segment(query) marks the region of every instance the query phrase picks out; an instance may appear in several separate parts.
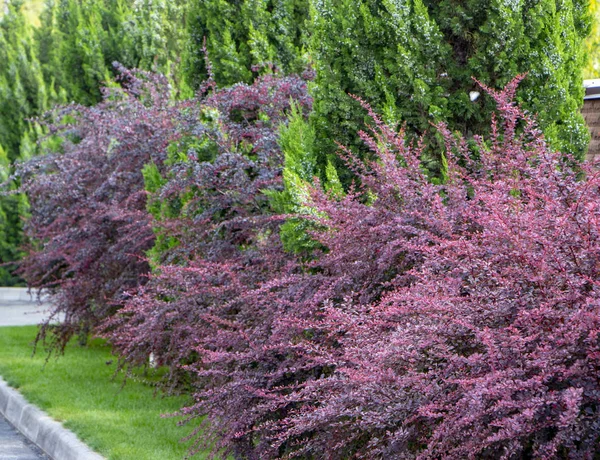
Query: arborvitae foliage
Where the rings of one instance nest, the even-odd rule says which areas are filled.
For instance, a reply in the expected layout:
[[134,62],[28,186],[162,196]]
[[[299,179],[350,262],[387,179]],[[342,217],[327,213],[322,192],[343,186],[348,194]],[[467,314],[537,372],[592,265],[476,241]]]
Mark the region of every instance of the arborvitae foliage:
[[102,3],[97,1],[61,0],[59,4],[58,27],[61,33],[61,40],[59,44],[59,59],[58,64],[62,69],[63,79],[58,83],[66,90],[69,100],[88,105],[101,101],[101,85],[110,79],[109,64],[105,62],[102,45],[106,40],[106,32],[102,26]]
[[124,0],[48,0],[41,18],[41,24],[37,34],[40,60],[43,66],[46,81],[66,90],[69,99],[81,104],[90,105],[101,100],[101,87],[114,76],[112,63],[117,61],[129,68],[137,68],[160,71],[168,75],[175,72],[175,65],[180,58],[184,44],[183,35],[185,28],[185,1],[137,0],[133,2]]
[[[62,37],[56,26],[58,10],[56,4],[53,0],[49,0],[40,16],[40,26],[35,29],[36,53],[37,57],[41,64],[44,80],[48,88],[57,92],[62,91],[64,96],[64,89],[58,84],[64,80],[64,74],[66,70],[60,63],[60,45]],[[66,102],[66,98],[62,102]]]
[[22,0],[8,2],[7,12],[0,20],[0,79],[0,144],[6,151],[11,161],[19,156],[21,137],[29,128],[28,118],[34,117],[46,110],[53,101],[52,94],[46,90],[41,66],[38,60],[33,33],[33,27],[26,20],[22,12]]
[[[6,13],[0,20],[0,87],[0,168],[4,170],[0,182],[8,181],[2,188],[3,193],[12,190],[16,184],[8,180],[10,173],[10,163],[23,154],[27,155],[31,146],[30,135],[36,132],[29,119],[39,115],[60,98],[45,85],[41,66],[38,60],[33,28],[27,21],[22,11],[23,1],[8,2]],[[12,262],[20,258],[21,252],[22,235],[21,222],[26,204],[22,196],[14,195],[0,195],[0,264]],[[0,285],[11,285],[22,280],[10,275],[14,266],[0,266]]]
[[19,166],[17,173],[22,182],[21,189],[29,197],[32,212],[25,229],[32,242],[32,247],[20,266],[20,272],[31,287],[48,290],[52,294],[53,316],[65,316],[59,325],[53,326],[46,322],[40,333],[41,338],[52,332],[49,344],[60,352],[73,334],[85,334],[96,326],[100,320],[113,313],[126,292],[144,281],[143,275],[149,271],[149,266],[142,256],[153,245],[154,237],[147,212],[142,167],[149,162],[159,165],[165,160],[169,141],[175,133],[174,122],[177,113],[171,104],[167,81],[154,75],[132,74],[121,69],[120,81],[124,88],[105,91],[105,101],[93,108],[75,105],[55,110],[56,123],[48,126],[51,135],[45,142],[46,152]]
[[[4,147],[11,161],[28,156],[35,152],[38,129],[27,120],[40,116],[55,104],[71,101],[90,106],[102,100],[101,87],[114,79],[113,62],[118,61],[132,67],[160,70],[173,77],[173,87],[178,88],[180,83],[175,71],[183,46],[185,1],[149,0],[48,0],[40,19],[40,27],[34,30],[21,11],[22,0],[8,2],[8,11],[0,21],[0,92],[0,146]],[[6,204],[7,219],[0,223],[3,232],[12,235],[5,240],[17,245],[21,238],[20,216],[10,214],[18,208]],[[0,261],[7,261],[4,253],[0,257]],[[16,254],[18,250],[14,247],[10,252]]]
[[115,75],[113,65],[116,60],[127,67],[159,71],[174,78],[173,87],[177,89],[182,85],[176,71],[184,48],[186,1],[150,0],[47,0],[37,28],[28,23],[21,11],[22,0],[8,2],[8,12],[0,21],[0,57],[4,65],[0,68],[0,145],[5,146],[12,161],[18,157],[21,137],[28,128],[27,118],[38,117],[55,104],[70,101],[85,105],[91,105],[102,100],[101,87],[111,81]]
[[188,15],[188,27],[189,41],[184,64],[186,79],[191,87],[196,88],[208,77],[202,47],[206,37],[208,52],[214,66],[214,78],[219,85],[229,85],[239,82],[250,82],[253,76],[252,67],[271,64],[287,73],[299,73],[307,66],[304,54],[307,38],[309,2],[305,0],[193,0]]
[[[126,50],[133,55],[125,67],[146,69],[162,73],[175,79],[174,90],[178,89],[180,73],[179,68],[186,43],[186,21],[188,2],[184,0],[138,0],[133,3],[132,15],[124,22],[118,18],[116,22],[120,25],[120,34],[124,43],[116,40],[113,48],[116,52],[115,60],[120,62],[120,54]],[[115,9],[111,5],[110,12]]]
[[23,195],[14,193],[16,185],[11,179],[11,164],[6,152],[0,145],[0,184],[4,184],[2,191],[5,195],[0,195],[0,263],[3,264],[0,268],[0,286],[10,286],[22,283],[22,280],[14,275],[15,265],[8,263],[20,260],[23,254],[21,247],[22,243],[22,219],[25,216],[27,208],[27,201]]
[[[471,78],[475,77],[492,87],[502,87],[517,74],[529,72],[517,96],[524,108],[539,115],[539,123],[553,147],[582,159],[587,146],[588,133],[578,108],[582,105],[582,69],[585,63],[583,41],[590,30],[586,0],[481,1],[429,0],[398,1],[394,0],[313,0],[312,5],[312,55],[317,75],[314,89],[315,111],[313,121],[318,141],[317,151],[323,169],[327,158],[335,149],[334,140],[366,153],[355,133],[361,128],[365,120],[358,103],[349,97],[348,93],[362,97],[374,106],[388,122],[405,124],[408,134],[421,134],[430,128],[430,123],[445,120],[452,131],[456,129],[468,136],[487,132],[493,105],[480,97],[474,101],[476,86]],[[439,148],[438,158],[427,166],[439,170]]]
[[[279,133],[279,143],[284,154],[283,191],[279,192],[270,191],[269,195],[272,199],[272,207],[280,213],[292,215],[303,214],[311,210],[304,205],[314,179],[318,174],[317,158],[314,152],[316,140],[314,128],[310,125],[305,115],[295,107],[292,107],[291,115],[287,124],[282,124]],[[290,218],[280,227],[280,236],[285,250],[308,256],[320,244],[311,239],[310,232],[312,225],[304,219]],[[326,178],[323,184],[326,190],[340,197],[343,195],[343,188],[335,168],[332,163],[328,162],[325,173]]]

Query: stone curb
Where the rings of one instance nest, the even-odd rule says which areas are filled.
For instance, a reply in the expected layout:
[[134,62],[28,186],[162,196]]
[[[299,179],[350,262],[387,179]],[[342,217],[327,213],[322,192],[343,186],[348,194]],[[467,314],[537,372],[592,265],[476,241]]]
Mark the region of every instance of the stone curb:
[[58,422],[52,419],[38,408],[28,403],[18,391],[12,388],[0,377],[0,412],[13,426],[54,460],[105,460],[102,456],[94,452],[77,438],[75,434],[65,428]]

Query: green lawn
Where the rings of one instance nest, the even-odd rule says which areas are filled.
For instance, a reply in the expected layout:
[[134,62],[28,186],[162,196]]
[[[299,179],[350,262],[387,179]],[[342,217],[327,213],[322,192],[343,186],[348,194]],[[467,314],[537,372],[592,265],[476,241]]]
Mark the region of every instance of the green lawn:
[[46,354],[40,350],[33,358],[31,342],[36,333],[36,327],[0,327],[0,375],[11,385],[19,389],[25,398],[50,414],[53,418],[62,422],[92,448],[109,459],[161,460],[178,459],[185,457],[188,446],[179,441],[191,431],[192,427],[177,427],[177,418],[161,418],[160,414],[173,413],[186,402],[185,398],[154,396],[154,388],[130,379],[122,388],[122,378],[112,379],[115,369],[115,362],[108,347],[99,340],[93,340],[86,348],[72,344],[67,347],[65,355],[57,359],[53,358],[44,366]]

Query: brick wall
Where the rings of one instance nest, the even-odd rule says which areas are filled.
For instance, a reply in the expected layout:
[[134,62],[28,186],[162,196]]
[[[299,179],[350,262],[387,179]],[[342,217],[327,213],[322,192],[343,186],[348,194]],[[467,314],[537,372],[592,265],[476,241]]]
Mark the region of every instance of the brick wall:
[[595,157],[598,158],[600,155],[600,98],[596,99],[588,99],[584,100],[584,104],[582,109],[582,113],[590,131],[591,139],[588,151],[586,157],[589,160]]

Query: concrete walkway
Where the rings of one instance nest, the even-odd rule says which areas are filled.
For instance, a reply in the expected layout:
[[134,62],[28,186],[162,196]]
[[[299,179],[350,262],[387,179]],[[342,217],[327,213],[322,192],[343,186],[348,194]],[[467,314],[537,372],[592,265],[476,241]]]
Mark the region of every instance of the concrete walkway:
[[41,452],[42,451],[30,442],[19,432],[11,425],[6,420],[4,417],[0,415],[0,460],[46,460],[50,458]]
[[48,316],[48,305],[38,302],[35,296],[30,295],[25,288],[0,288],[0,326],[10,326],[37,325],[44,321]]

